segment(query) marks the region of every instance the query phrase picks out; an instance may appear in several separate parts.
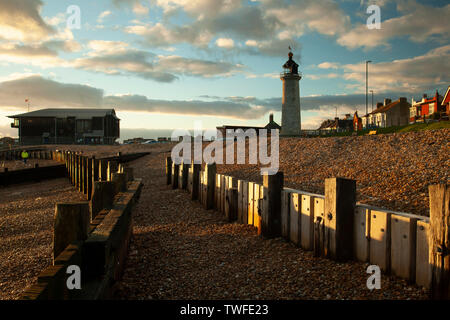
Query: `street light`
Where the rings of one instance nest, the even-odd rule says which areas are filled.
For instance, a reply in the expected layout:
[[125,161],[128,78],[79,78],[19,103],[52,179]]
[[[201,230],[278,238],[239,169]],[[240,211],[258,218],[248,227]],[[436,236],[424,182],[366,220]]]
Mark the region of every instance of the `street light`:
[[369,63],[373,62],[369,60],[367,61],[366,62],[366,116],[368,113],[368,63]]
[[374,91],[372,90],[370,90],[370,91],[372,95],[372,104],[371,109],[373,113],[373,100],[374,94],[373,96]]

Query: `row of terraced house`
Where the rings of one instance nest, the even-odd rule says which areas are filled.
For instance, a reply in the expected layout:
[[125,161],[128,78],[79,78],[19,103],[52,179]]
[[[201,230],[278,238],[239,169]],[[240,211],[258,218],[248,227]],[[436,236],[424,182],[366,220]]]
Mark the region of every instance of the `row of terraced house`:
[[394,126],[401,126],[420,122],[424,122],[440,120],[449,120],[450,116],[450,85],[443,96],[436,91],[435,95],[429,99],[425,93],[420,101],[411,100],[410,104],[405,96],[393,101],[390,99],[384,99],[384,102],[377,103],[375,110],[359,118],[357,111],[352,118],[348,113],[344,119],[335,118],[334,120],[327,120],[323,122],[318,130],[321,131],[358,131],[364,129],[369,129],[384,128]]

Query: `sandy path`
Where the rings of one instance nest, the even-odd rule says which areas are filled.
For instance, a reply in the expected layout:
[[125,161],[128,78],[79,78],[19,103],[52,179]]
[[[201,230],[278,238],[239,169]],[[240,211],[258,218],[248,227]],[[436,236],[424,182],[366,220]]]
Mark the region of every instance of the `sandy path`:
[[367,264],[356,262],[338,264],[327,259],[313,258],[311,253],[298,248],[282,239],[264,240],[258,237],[253,227],[226,222],[220,213],[211,210],[206,211],[198,203],[190,200],[186,192],[172,189],[164,184],[164,153],[155,153],[133,162],[136,177],[142,177],[144,184],[141,197],[133,213],[134,224],[133,239],[123,278],[119,286],[117,298],[122,299],[420,299],[427,298],[427,291],[413,286],[407,286],[405,281],[397,279],[393,280],[382,276],[382,290],[371,291],[366,288],[366,281],[369,276],[366,272]]

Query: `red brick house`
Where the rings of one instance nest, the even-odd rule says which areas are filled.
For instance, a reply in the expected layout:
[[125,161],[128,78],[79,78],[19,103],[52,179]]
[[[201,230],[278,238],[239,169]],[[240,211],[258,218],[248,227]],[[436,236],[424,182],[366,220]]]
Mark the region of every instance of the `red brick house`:
[[363,129],[362,123],[362,119],[358,116],[358,114],[356,110],[353,117],[353,130],[355,131],[359,131]]
[[417,122],[421,122],[428,118],[431,118],[433,114],[440,114],[442,110],[441,102],[443,99],[439,94],[437,90],[435,96],[429,99],[426,94],[424,94],[422,100],[417,102],[413,100],[411,105],[410,112],[410,118],[409,122],[412,123]]
[[446,113],[446,118],[449,119],[450,117],[450,87],[449,85],[445,94],[441,106],[442,104],[442,111]]

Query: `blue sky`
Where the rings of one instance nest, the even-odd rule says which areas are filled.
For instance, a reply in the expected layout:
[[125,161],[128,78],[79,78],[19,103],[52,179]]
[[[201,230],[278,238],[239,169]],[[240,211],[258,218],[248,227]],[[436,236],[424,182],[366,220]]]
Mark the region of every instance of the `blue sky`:
[[[0,135],[17,135],[17,131],[9,128],[10,119],[5,116],[26,111],[25,98],[31,99],[31,110],[48,107],[114,107],[121,119],[122,137],[133,135],[153,135],[152,129],[191,129],[199,119],[205,129],[225,124],[246,125],[265,125],[269,112],[274,112],[276,121],[280,122],[281,86],[279,75],[283,63],[287,60],[288,46],[293,46],[294,58],[299,64],[303,77],[300,83],[303,128],[316,128],[325,119],[334,117],[336,107],[340,116],[357,110],[361,115],[365,110],[365,59],[374,61],[369,65],[369,89],[374,90],[375,102],[387,98],[396,99],[401,96],[418,99],[424,93],[433,94],[437,89],[442,95],[449,84],[450,50],[449,1],[381,0],[377,1],[351,0],[334,1],[330,0],[123,0],[81,1],[49,0],[0,0]],[[368,29],[366,23],[368,6],[375,4],[381,9],[381,29]],[[72,16],[65,11],[75,3],[80,9],[80,29],[67,29],[67,21]]]

